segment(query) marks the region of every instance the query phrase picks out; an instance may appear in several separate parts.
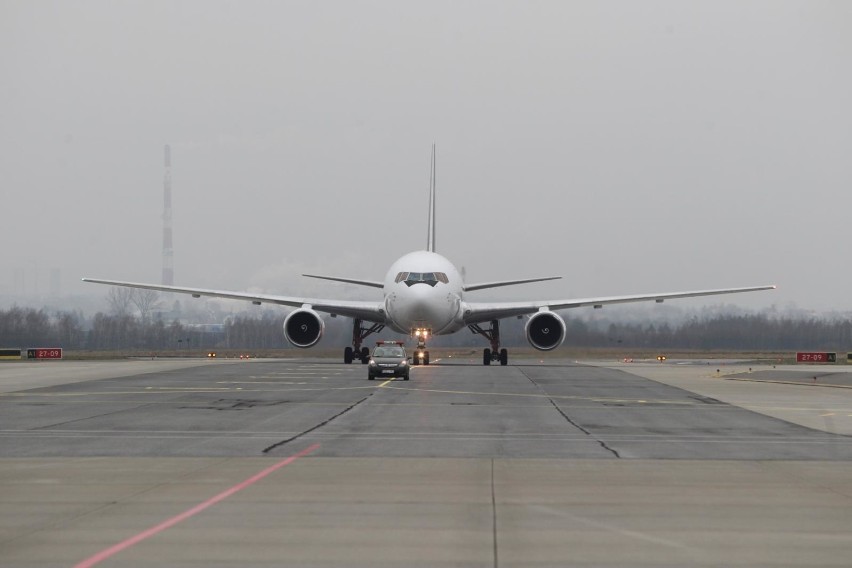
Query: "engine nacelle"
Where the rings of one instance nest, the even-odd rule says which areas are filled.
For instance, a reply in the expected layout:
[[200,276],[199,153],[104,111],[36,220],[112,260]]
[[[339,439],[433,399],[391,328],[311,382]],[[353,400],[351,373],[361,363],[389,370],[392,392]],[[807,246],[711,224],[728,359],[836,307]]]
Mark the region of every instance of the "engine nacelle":
[[313,346],[319,341],[323,334],[324,330],[324,322],[315,311],[308,309],[299,309],[290,313],[285,320],[283,325],[285,338],[293,345],[300,348],[308,348]]
[[535,314],[527,321],[525,328],[525,333],[530,344],[535,348],[542,351],[549,351],[561,345],[566,335],[566,327],[563,319],[555,313],[547,311],[543,311]]

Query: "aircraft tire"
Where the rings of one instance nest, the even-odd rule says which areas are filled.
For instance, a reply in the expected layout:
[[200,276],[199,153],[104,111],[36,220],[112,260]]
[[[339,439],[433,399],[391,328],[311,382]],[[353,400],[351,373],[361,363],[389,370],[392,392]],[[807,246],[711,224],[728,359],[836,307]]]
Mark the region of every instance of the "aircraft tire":
[[353,360],[353,351],[352,347],[346,347],[344,350],[344,363],[347,364],[351,364]]
[[491,364],[491,351],[489,348],[485,348],[483,354],[483,365],[487,365],[486,366]]
[[501,366],[506,366],[508,362],[508,353],[507,349],[504,348],[500,350],[500,362]]

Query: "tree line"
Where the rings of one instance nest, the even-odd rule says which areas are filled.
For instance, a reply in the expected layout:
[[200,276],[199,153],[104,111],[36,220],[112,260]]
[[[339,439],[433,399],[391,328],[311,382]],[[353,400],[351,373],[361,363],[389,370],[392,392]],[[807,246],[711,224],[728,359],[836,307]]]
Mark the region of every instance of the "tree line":
[[[175,320],[168,322],[156,314],[136,316],[121,310],[111,314],[99,313],[87,318],[80,312],[49,312],[43,309],[13,307],[0,312],[0,347],[60,347],[71,350],[120,350],[163,351],[201,349],[278,349],[288,347],[283,335],[284,312],[268,311],[258,316],[239,316],[227,318],[224,324],[215,327],[186,324]],[[789,317],[772,314],[719,314],[690,318],[676,324],[658,320],[651,322],[596,322],[574,317],[567,313],[565,346],[708,350],[809,350],[852,351],[852,318]],[[320,344],[327,347],[345,347],[351,339],[352,321],[346,318],[326,318],[326,332]],[[527,346],[523,320],[510,319],[501,321],[502,343],[508,347]],[[481,347],[487,345],[483,339],[463,330],[457,334],[434,338],[430,346]],[[370,338],[407,339],[394,334],[384,333]]]
[[580,320],[566,321],[568,328],[566,343],[590,347],[622,346],[633,348],[680,349],[697,350],[730,350],[787,351],[805,350],[852,351],[852,319],[840,319],[772,317],[765,314],[753,314],[733,315],[729,314],[703,318],[694,317],[675,326],[665,322],[649,323],[611,323],[605,327],[592,325]]

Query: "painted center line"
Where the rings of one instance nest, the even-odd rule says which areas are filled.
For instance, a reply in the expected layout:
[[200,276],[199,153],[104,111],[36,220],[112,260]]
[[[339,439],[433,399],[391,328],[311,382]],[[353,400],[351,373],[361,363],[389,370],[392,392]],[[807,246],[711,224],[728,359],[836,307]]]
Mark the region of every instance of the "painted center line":
[[321,444],[315,444],[265,469],[240,483],[184,512],[100,552],[75,565],[75,568],[90,568],[135,545],[177,524],[198,514],[211,506],[256,483],[275,471],[317,450]]

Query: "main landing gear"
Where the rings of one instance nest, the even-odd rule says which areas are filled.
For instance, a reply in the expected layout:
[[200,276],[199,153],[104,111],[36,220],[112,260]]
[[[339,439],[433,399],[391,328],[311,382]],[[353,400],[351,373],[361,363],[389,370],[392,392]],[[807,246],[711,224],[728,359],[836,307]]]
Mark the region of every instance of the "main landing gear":
[[472,324],[468,326],[473,333],[484,336],[491,343],[491,348],[485,348],[483,352],[483,365],[490,365],[492,361],[499,361],[500,365],[505,366],[508,362],[508,353],[506,349],[500,347],[499,320],[491,320],[489,329],[484,329],[478,324]]
[[356,359],[360,359],[362,364],[368,364],[370,357],[368,347],[362,347],[362,343],[365,338],[372,334],[380,331],[385,327],[384,324],[374,323],[368,328],[362,327],[362,320],[355,318],[353,328],[352,347],[346,347],[344,351],[344,364],[350,364]]

